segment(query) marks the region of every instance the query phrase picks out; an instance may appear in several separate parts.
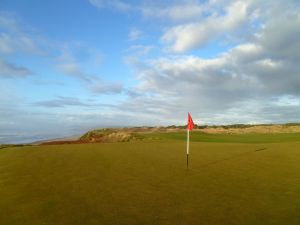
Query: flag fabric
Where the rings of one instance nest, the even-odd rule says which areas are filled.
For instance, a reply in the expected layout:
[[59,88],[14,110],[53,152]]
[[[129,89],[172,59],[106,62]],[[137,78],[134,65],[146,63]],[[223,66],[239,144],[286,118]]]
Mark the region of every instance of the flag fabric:
[[188,113],[188,117],[187,130],[191,131],[194,127],[194,123],[192,118],[190,114],[191,113]]

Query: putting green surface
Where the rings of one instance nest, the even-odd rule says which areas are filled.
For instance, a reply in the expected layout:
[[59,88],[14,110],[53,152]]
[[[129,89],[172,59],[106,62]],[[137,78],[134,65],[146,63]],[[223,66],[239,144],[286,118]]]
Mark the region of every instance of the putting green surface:
[[299,135],[286,137],[274,144],[268,139],[268,135],[259,135],[259,140],[255,143],[225,143],[219,140],[206,142],[200,142],[201,134],[193,134],[198,138],[195,142],[191,132],[190,154],[190,168],[186,170],[185,142],[180,138],[164,137],[160,140],[120,143],[34,146],[0,149],[0,225],[38,225],[129,224],[192,224],[214,224],[218,225],[245,224],[300,224],[300,148]]

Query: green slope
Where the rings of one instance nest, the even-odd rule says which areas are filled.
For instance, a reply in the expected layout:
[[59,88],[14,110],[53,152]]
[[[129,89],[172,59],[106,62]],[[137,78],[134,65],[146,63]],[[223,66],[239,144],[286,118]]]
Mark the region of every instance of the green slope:
[[[209,134],[198,131],[190,131],[190,142],[203,142],[226,143],[270,143],[289,142],[300,141],[300,133],[285,133],[261,134],[257,133],[237,134]],[[168,139],[173,140],[177,140],[186,141],[187,136],[186,132],[174,132],[172,133],[155,133],[145,134],[146,137],[159,140]]]
[[[142,224],[239,224],[300,224],[300,142],[260,143],[255,144],[191,142],[191,160],[190,169],[186,170],[185,159],[185,142],[178,140],[167,139],[121,143],[38,146],[0,149],[0,225],[30,225],[53,224],[57,225]],[[195,132],[190,137],[195,138]]]

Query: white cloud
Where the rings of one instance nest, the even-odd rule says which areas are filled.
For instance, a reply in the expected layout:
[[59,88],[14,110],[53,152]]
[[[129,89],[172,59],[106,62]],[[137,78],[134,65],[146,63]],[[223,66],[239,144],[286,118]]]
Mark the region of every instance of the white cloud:
[[277,60],[277,62],[273,60],[266,58],[267,59],[259,60],[258,60],[256,64],[260,67],[265,69],[268,70],[278,71],[282,65],[282,62],[278,62]]
[[4,33],[0,34],[0,53],[9,54],[14,52],[12,40],[9,36],[10,35],[8,35]]
[[60,96],[55,99],[51,100],[47,100],[35,102],[34,105],[38,106],[49,107],[51,108],[56,107],[76,106],[89,106],[89,104],[85,103],[79,99],[74,97],[68,97]]
[[115,9],[115,10],[123,12],[128,12],[132,10],[133,8],[133,6],[129,4],[124,1],[120,0],[89,0],[90,3],[96,7],[100,9],[107,8]]
[[251,55],[256,56],[262,52],[262,47],[256,44],[252,43],[246,43],[238,45],[232,50],[230,50],[236,52],[233,54]]
[[195,3],[197,2],[192,3],[186,2],[188,3],[180,3],[182,4],[175,3],[174,5],[170,4],[162,5],[156,6],[158,5],[144,5],[140,7],[139,8],[142,14],[146,17],[164,19],[169,19],[172,21],[182,21],[189,20],[202,17],[206,9],[206,5]]
[[122,83],[117,81],[111,82],[109,82],[101,78],[101,76],[92,73],[83,68],[83,65],[77,61],[79,61],[71,52],[67,51],[64,54],[59,57],[58,58],[58,62],[57,69],[62,73],[66,75],[70,76],[79,80],[85,88],[87,88],[90,92],[98,94],[118,94],[122,93],[123,89],[123,87]]
[[78,64],[73,62],[68,62],[70,63],[66,63],[60,64],[58,65],[58,69],[64,74],[71,76],[77,79],[79,79],[85,87],[93,93],[100,94],[118,94],[122,93],[123,89],[123,87],[122,83],[117,81],[113,82],[109,82],[102,79],[95,75],[85,72]]
[[82,73],[80,69],[77,64],[73,63],[65,63],[67,64],[62,64],[57,67],[63,72],[63,73],[76,76],[82,76]]
[[281,14],[269,16],[272,17],[266,22],[264,27],[258,36],[258,41],[260,41],[269,52],[275,57],[283,57],[288,60],[292,60],[296,59],[299,60],[300,38],[298,38],[300,35],[300,15],[299,11],[300,9],[300,5],[292,10],[288,10],[284,13],[279,13]]
[[7,33],[0,33],[0,53],[5,54],[19,53],[23,53],[33,55],[40,55],[45,54],[45,53],[40,45],[42,45],[42,40],[36,37],[30,36],[24,33],[20,33],[16,34],[9,32],[5,32]]
[[1,10],[0,15],[0,27],[1,27],[11,30],[19,30],[19,23],[16,21],[15,16],[15,15],[11,13],[3,12]]
[[67,63],[60,64],[57,66],[60,71],[64,74],[66,74],[74,77],[86,82],[90,82],[92,77],[82,71],[82,70],[77,63],[71,62],[65,62]]
[[108,1],[102,0],[89,0],[90,3],[95,6],[99,8],[104,8],[106,6],[107,2]]
[[247,18],[249,13],[247,12],[248,6],[247,2],[236,1],[238,2],[233,1],[226,9],[224,14],[216,14],[214,13],[198,22],[193,22],[185,24],[178,25],[174,27],[170,28],[164,33],[162,37],[162,41],[168,45],[168,50],[175,52],[184,52],[191,49],[198,48],[214,40],[221,35],[224,36],[224,34],[232,32],[241,27],[247,22]]
[[128,36],[130,41],[135,41],[141,38],[142,34],[142,31],[136,28],[132,28],[130,31]]
[[[242,39],[240,44],[217,56],[207,59],[192,55],[174,56],[167,56],[146,61],[133,61],[139,82],[137,90],[142,91],[148,95],[129,99],[128,110],[140,110],[133,105],[145,103],[139,113],[149,113],[149,109],[163,107],[165,108],[159,112],[161,116],[152,112],[158,118],[178,119],[188,110],[194,112],[195,116],[211,123],[280,122],[299,121],[300,78],[299,68],[300,62],[300,54],[299,27],[300,29],[298,7],[285,7],[280,3],[281,9],[281,15],[275,15],[279,6],[275,4],[263,18],[263,26],[258,26],[252,35],[245,36],[246,40]],[[169,47],[178,52],[193,48],[206,41],[205,37],[218,35],[218,31],[222,34],[243,24],[247,25],[244,29],[248,28],[249,24],[243,21],[250,17],[252,10],[257,12],[253,5],[239,5],[243,9],[237,13],[239,6],[233,4],[225,10],[226,14],[210,17],[204,22],[178,26],[172,29],[176,35],[175,43]],[[200,35],[196,38],[197,28],[202,29],[204,37]],[[220,21],[221,31],[213,28],[218,26],[216,21]],[[254,2],[255,6],[258,7],[259,2]],[[152,104],[148,102],[151,95]],[[173,40],[171,35],[169,40]]]
[[129,47],[126,51],[126,53],[130,53],[132,56],[132,54],[140,56],[148,55],[147,54],[156,47],[152,46],[154,45],[133,45]]
[[[139,14],[145,18],[149,19],[153,19],[166,20],[173,22],[189,21],[198,18],[202,18],[212,11],[211,7],[216,7],[217,4],[219,9],[221,6],[220,2],[216,2],[210,1],[206,2],[196,1],[176,1],[178,0],[170,1],[141,1],[137,3],[133,3],[120,0],[88,0],[92,5],[102,10],[107,9],[115,10],[124,13],[135,13]],[[223,1],[221,5],[226,5]]]
[[[76,79],[80,82],[83,87],[89,91],[94,94],[118,94],[122,93],[124,88],[122,83],[117,81],[107,81],[104,77],[100,72],[103,59],[102,54],[98,51],[96,49],[92,49],[82,43],[68,43],[70,44],[63,45],[61,53],[56,59],[56,67],[61,74],[67,75]],[[93,71],[97,71],[96,73]]]
[[15,15],[7,13],[0,12],[0,54],[5,54],[22,53],[32,55],[42,55],[46,52],[43,50],[46,40],[42,37],[37,34],[29,27],[23,24],[15,18]]
[[0,59],[0,79],[1,77],[8,78],[22,78],[32,74],[32,72],[28,69],[24,67],[20,66],[4,61]]
[[90,90],[95,93],[99,94],[118,94],[122,92],[123,90],[123,86],[121,82],[107,82],[98,80],[99,81],[94,82],[90,87]]

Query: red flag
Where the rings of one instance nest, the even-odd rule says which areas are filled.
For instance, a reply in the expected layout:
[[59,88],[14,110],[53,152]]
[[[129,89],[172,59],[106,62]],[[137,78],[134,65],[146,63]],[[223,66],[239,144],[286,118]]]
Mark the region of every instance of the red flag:
[[194,127],[194,123],[192,118],[189,112],[188,115],[188,121],[187,128],[190,132]]

